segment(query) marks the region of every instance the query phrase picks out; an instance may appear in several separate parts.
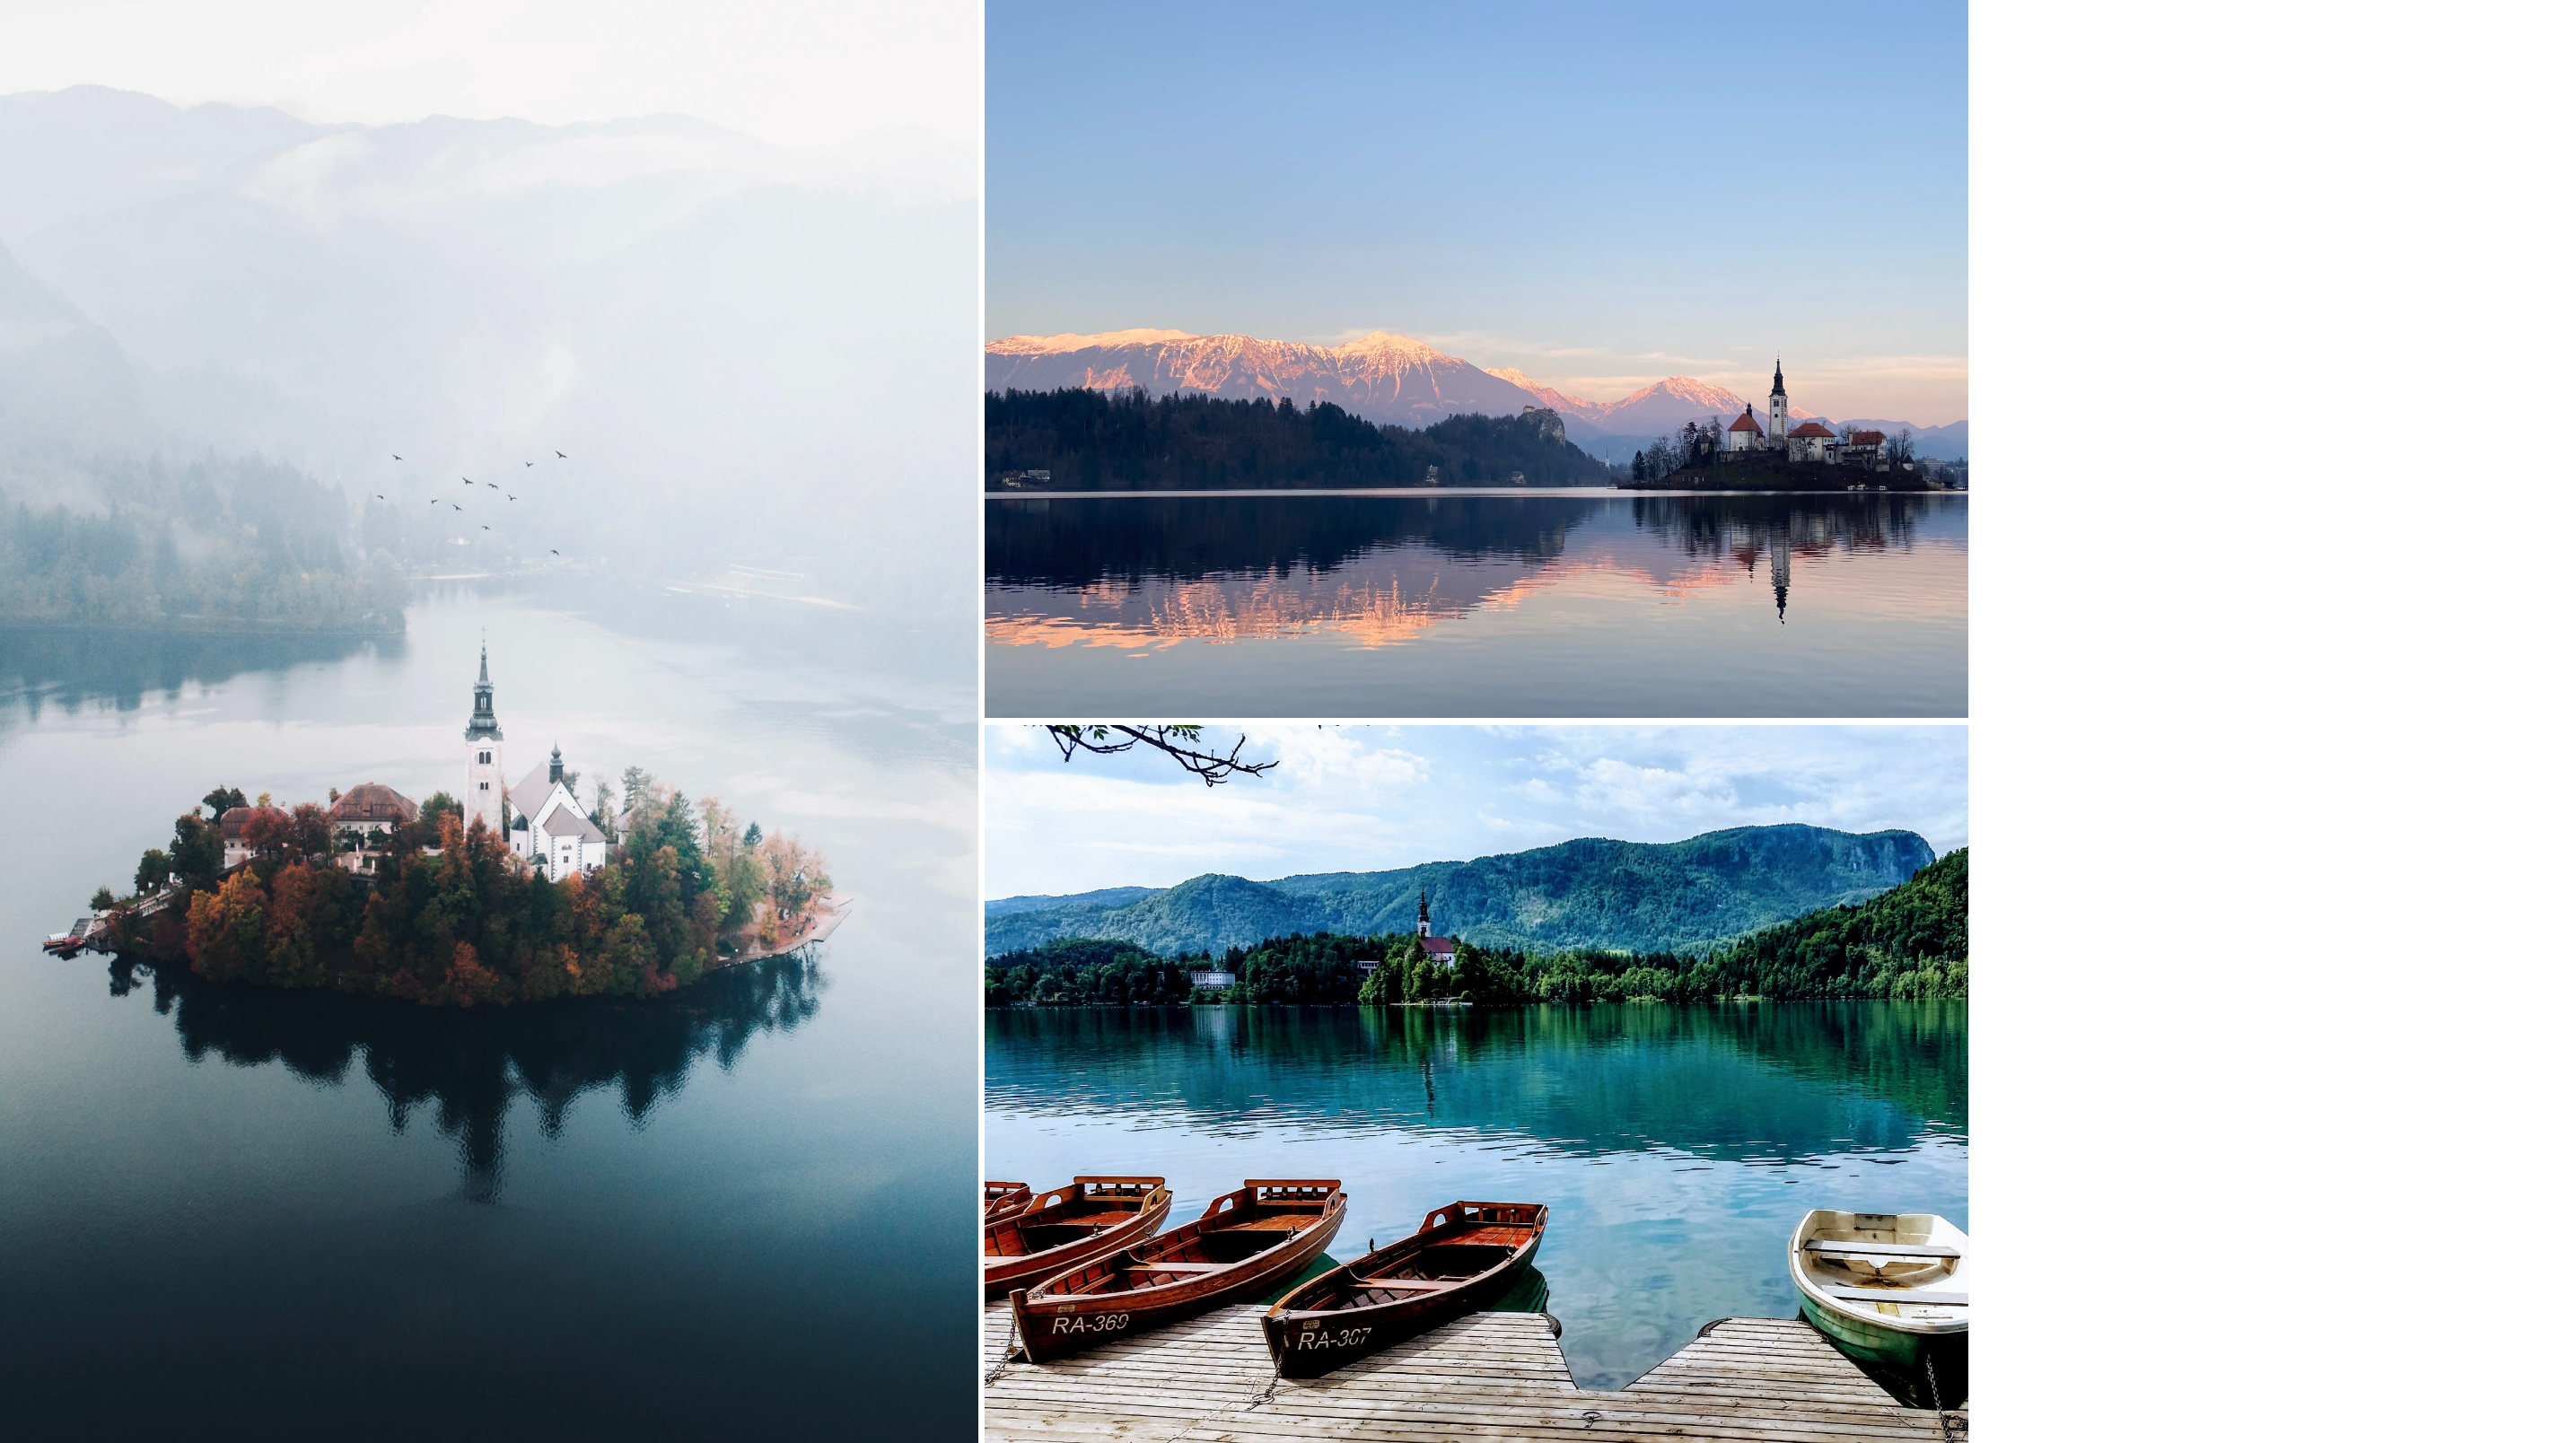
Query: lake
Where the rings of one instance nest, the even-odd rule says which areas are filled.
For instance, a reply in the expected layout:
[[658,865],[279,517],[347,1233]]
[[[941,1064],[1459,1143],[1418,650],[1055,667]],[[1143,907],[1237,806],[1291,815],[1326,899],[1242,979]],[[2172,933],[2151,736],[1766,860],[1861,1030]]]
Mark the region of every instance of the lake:
[[1047,720],[1075,717],[1946,717],[1966,715],[1968,499],[1964,494],[1651,495],[1591,489],[1542,495],[1429,493],[1408,491],[988,498],[985,618],[986,715]]
[[1174,1187],[1176,1224],[1249,1177],[1340,1177],[1352,1201],[1332,1254],[1344,1261],[1417,1228],[1424,1213],[1455,1199],[1545,1202],[1552,1212],[1538,1264],[1573,1378],[1584,1388],[1618,1389],[1677,1352],[1716,1317],[1796,1315],[1785,1244],[1806,1209],[1937,1212],[1968,1229],[1966,1003],[1819,1002],[1678,1006],[1634,1004],[1483,1010],[1384,1008],[1009,1009],[986,1013],[985,1175],[1052,1187],[1081,1172],[1164,1174]]
[[[975,799],[972,675],[912,668],[913,623],[788,602],[734,602],[627,588],[485,586],[424,593],[399,639],[223,638],[0,632],[0,783],[23,817],[0,851],[0,1291],[10,1430],[23,1438],[264,1431],[287,1437],[703,1438],[849,1431],[856,1418],[903,1436],[968,1436],[974,1416]],[[375,779],[418,799],[459,785],[477,642],[486,636],[512,775],[561,745],[568,767],[606,777],[633,765],[819,847],[854,910],[813,955],[749,965],[650,1003],[596,1001],[470,1012],[241,987],[37,951],[105,881],[128,887],[137,855],[217,782],[298,800]]]

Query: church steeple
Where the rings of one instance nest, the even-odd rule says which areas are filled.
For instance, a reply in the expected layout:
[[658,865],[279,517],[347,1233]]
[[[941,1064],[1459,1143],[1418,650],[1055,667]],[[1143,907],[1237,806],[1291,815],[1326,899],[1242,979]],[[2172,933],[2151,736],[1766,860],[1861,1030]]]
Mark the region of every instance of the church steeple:
[[1420,895],[1418,907],[1417,936],[1426,938],[1431,935],[1431,926],[1428,911],[1427,888]]
[[488,646],[482,650],[478,680],[473,689],[474,710],[465,734],[467,740],[499,739],[502,735],[493,707],[493,689],[488,670]]
[[553,749],[549,766],[549,783],[555,785],[561,785],[563,778],[563,761],[558,743]]
[[1785,396],[1784,377],[1779,359],[1775,357],[1775,373],[1771,393],[1775,396]]
[[1764,443],[1773,449],[1786,448],[1789,419],[1784,377],[1779,359],[1775,356],[1775,371],[1773,383],[1768,399],[1770,432]]

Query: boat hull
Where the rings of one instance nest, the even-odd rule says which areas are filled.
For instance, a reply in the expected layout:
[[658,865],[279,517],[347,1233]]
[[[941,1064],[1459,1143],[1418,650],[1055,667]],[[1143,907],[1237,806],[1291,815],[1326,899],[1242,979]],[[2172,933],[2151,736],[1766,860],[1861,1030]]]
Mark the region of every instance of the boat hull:
[[[1429,1214],[1418,1233],[1307,1283],[1281,1300],[1262,1320],[1265,1342],[1281,1377],[1316,1378],[1498,1301],[1522,1280],[1534,1263],[1544,1234],[1547,1210],[1543,1205],[1459,1202]],[[1499,1209],[1519,1216],[1518,1235],[1506,1257],[1486,1270],[1448,1286],[1360,1306],[1328,1306],[1328,1301],[1345,1288],[1363,1288],[1443,1246],[1494,1246],[1487,1224]]]
[[[1168,1216],[1172,1195],[1156,1178],[1141,1207],[1083,1237],[1039,1251],[1011,1254],[986,1253],[983,1272],[985,1301],[997,1300],[1038,1280],[1085,1265],[1151,1236]],[[1035,1223],[1053,1214],[1047,1207],[1032,1207],[1015,1216],[986,1225],[988,1230]]]
[[1331,1245],[1346,1212],[1337,1200],[1330,1212],[1280,1246],[1223,1273],[1177,1283],[1103,1295],[1080,1294],[1032,1299],[1028,1291],[1014,1291],[1011,1296],[1020,1347],[1030,1362],[1045,1362],[1180,1321],[1219,1305],[1268,1293],[1297,1277]]
[[1841,1351],[1860,1362],[1882,1370],[1918,1389],[1922,1386],[1927,1360],[1936,1371],[1942,1402],[1955,1407],[1967,1397],[1968,1332],[1930,1334],[1875,1326],[1802,1295],[1800,1301],[1801,1315]]

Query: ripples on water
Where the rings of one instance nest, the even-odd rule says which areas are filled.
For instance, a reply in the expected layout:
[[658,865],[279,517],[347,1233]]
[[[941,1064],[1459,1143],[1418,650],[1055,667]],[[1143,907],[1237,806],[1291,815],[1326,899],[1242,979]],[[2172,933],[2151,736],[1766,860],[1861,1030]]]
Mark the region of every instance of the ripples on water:
[[[1339,495],[1009,499],[987,502],[987,713],[1005,715],[1099,702],[1192,704],[1238,716],[1350,711],[1406,715],[1957,714],[1964,710],[1966,498],[1955,496],[1440,496]],[[1383,686],[1397,680],[1419,689],[1391,708]]]
[[1618,1005],[1465,1011],[1401,1008],[1014,1009],[986,1015],[986,1149],[990,1174],[1051,1186],[1078,1172],[1159,1172],[1173,1179],[1180,1218],[1250,1176],[1340,1176],[1353,1210],[1334,1253],[1345,1258],[1414,1228],[1427,1210],[1459,1197],[1547,1202],[1553,1213],[1541,1260],[1570,1368],[1584,1387],[1619,1388],[1679,1350],[1712,1317],[1794,1314],[1785,1242],[1808,1207],[1936,1211],[1967,1227],[1966,1007],[1960,1003],[1782,1003],[1697,1007]]

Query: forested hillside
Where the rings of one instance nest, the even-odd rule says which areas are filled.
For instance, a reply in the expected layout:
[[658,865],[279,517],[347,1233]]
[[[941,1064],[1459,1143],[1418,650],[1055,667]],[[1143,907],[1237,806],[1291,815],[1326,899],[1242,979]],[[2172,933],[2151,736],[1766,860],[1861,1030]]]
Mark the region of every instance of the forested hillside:
[[1582,947],[1700,952],[1821,907],[1862,900],[1903,881],[1934,858],[1929,845],[1911,832],[1850,833],[1795,824],[1728,829],[1669,844],[1584,838],[1534,850],[1378,872],[1305,875],[1261,882],[1213,873],[1106,908],[1088,895],[1044,906],[1013,898],[1014,910],[985,920],[988,956],[1070,937],[1117,939],[1166,955],[1218,952],[1266,938],[1321,932],[1367,936],[1413,930],[1418,899],[1427,894],[1436,931],[1490,948],[1553,952]]
[[1522,417],[1454,416],[1420,430],[1365,421],[1328,402],[1300,410],[1293,401],[1225,400],[1197,394],[1147,398],[1142,392],[1055,391],[987,393],[986,404],[987,484],[996,486],[1004,473],[1047,469],[1050,489],[1173,490],[1276,487],[1372,487],[1420,485],[1435,464],[1443,485],[1509,484],[1514,471],[1530,486],[1605,485],[1624,478],[1578,447]]
[[[1968,985],[1968,855],[1963,848],[1925,866],[1901,885],[1860,904],[1824,907],[1713,950],[1632,951],[1592,947],[1540,951],[1460,943],[1452,966],[1432,963],[1411,932],[1275,935],[1249,947],[1166,955],[1126,942],[1097,939],[1063,940],[987,958],[986,1005],[1126,1005],[1192,1002],[1367,1004],[1461,1001],[1487,1006],[1542,1002],[1710,1002],[1740,1000],[1965,998]],[[1192,990],[1187,973],[1193,968],[1223,967],[1236,977],[1229,990]],[[1380,963],[1364,973],[1360,958]]]
[[362,561],[344,497],[297,471],[253,458],[206,458],[184,463],[109,456],[90,458],[83,468],[104,509],[30,505],[0,492],[0,625],[143,628],[174,631],[294,631],[384,633],[402,630],[405,583],[388,556]]

